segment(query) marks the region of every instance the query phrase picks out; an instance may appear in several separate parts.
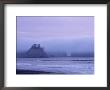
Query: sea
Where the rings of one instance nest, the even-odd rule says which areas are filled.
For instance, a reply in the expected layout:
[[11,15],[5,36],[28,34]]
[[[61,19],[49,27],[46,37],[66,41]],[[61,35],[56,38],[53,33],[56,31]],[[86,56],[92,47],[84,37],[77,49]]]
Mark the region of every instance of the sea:
[[[45,73],[47,72],[51,72],[49,74],[74,74],[80,75],[87,74],[94,74],[94,57],[52,57],[50,58],[17,58],[16,63],[16,70],[24,70],[22,71],[28,70],[32,72],[33,71],[37,73],[34,74],[38,74],[37,72],[44,72],[44,73],[41,74],[47,74],[49,73]],[[23,74],[23,72],[19,73],[22,74]],[[19,74],[18,72],[15,74]],[[28,74],[27,72],[26,74]],[[40,74],[42,73],[38,73]]]

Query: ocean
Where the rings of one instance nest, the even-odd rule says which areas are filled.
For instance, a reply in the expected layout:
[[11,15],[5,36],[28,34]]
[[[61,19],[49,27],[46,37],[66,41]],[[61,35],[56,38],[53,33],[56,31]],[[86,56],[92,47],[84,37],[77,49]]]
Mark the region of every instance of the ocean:
[[86,74],[94,74],[94,57],[53,57],[51,58],[17,58],[16,63],[16,70],[17,70],[16,74],[33,74],[34,71],[34,74],[75,74],[79,75],[83,74],[81,75]]

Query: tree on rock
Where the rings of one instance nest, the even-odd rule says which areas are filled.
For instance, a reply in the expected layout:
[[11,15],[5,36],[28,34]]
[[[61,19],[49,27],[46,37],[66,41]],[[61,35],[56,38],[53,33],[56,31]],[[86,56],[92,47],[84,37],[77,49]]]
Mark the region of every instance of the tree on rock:
[[27,57],[30,58],[44,58],[49,56],[47,54],[42,47],[40,47],[40,44],[33,44],[29,50],[27,52]]

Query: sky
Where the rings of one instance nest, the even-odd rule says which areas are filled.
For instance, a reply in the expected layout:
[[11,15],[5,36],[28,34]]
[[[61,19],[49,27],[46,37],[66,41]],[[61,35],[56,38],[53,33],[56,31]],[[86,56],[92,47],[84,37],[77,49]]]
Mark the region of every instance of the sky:
[[94,52],[94,17],[92,16],[55,16],[57,17],[49,16],[18,16],[16,17],[17,27],[17,52],[22,51],[28,50],[31,46],[31,45],[35,43],[38,44],[38,43],[41,44],[42,48],[43,46],[45,50],[51,52],[56,52],[54,51],[60,52],[65,51],[69,53],[69,52],[80,53],[90,52]]

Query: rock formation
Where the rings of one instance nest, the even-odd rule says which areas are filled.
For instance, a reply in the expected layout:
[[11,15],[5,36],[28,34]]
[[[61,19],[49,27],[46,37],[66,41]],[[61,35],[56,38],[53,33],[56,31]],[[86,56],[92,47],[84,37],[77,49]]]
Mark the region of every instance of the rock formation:
[[40,47],[40,44],[33,44],[31,48],[27,51],[27,57],[30,58],[43,58],[48,57],[48,56],[42,47]]

